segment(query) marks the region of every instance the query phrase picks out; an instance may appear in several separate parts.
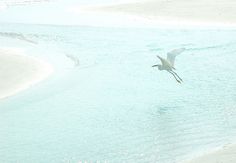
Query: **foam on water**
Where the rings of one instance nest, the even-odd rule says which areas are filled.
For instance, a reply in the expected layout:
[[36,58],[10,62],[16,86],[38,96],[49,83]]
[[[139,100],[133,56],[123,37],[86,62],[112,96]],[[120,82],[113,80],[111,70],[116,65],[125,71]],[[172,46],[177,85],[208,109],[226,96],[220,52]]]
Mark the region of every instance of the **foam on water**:
[[[235,109],[236,93],[236,76],[235,72],[236,48],[236,30],[195,30],[115,28],[103,28],[72,26],[53,26],[1,24],[0,32],[15,33],[20,33],[28,40],[33,40],[36,44],[13,38],[0,36],[0,46],[23,47],[27,50],[27,54],[46,59],[54,65],[55,71],[52,77],[32,88],[6,100],[0,101],[0,162],[16,163],[14,162],[35,163],[47,162],[54,163],[75,163],[81,161],[138,162],[147,162],[170,163],[176,162],[185,158],[190,154],[229,142],[236,136],[236,113]],[[183,47],[187,49],[183,54],[177,57],[176,62],[177,73],[185,80],[183,84],[178,84],[170,74],[150,67],[158,62],[156,54],[164,56],[170,50]],[[69,54],[79,58],[80,66],[74,67],[74,63],[65,54]]]

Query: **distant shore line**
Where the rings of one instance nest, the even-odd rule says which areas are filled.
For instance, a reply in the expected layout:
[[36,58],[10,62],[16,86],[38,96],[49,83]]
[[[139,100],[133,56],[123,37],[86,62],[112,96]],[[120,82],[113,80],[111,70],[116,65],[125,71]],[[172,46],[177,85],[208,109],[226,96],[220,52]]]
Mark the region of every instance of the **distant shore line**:
[[[134,1],[103,4],[100,5],[75,6],[69,10],[76,14],[80,14],[89,15],[92,19],[94,15],[94,17],[99,20],[99,24],[95,23],[90,25],[99,26],[128,26],[135,27],[139,26],[144,27],[151,27],[174,28],[217,28],[236,29],[236,4],[233,0],[229,0],[224,3],[215,3],[211,0],[188,1],[189,2],[178,0],[170,0],[166,1],[160,0],[148,0],[146,1]],[[235,5],[235,8],[231,7]]]

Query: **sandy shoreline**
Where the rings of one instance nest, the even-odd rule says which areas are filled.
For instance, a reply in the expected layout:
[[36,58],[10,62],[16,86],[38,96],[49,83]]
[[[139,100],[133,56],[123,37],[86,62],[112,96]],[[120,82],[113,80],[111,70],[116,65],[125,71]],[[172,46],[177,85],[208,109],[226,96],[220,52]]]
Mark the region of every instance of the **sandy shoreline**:
[[235,163],[236,161],[236,144],[232,144],[230,145],[226,145],[221,147],[220,149],[212,151],[195,158],[181,162],[182,163]]
[[[132,20],[136,23],[139,21],[143,21],[143,24],[154,26],[163,25],[186,26],[186,25],[195,26],[205,26],[236,27],[236,1],[232,0],[215,0],[217,1],[209,0],[197,0],[199,1],[191,0],[154,0],[144,1],[140,1],[115,4],[100,5],[94,6],[87,6],[75,8],[72,10],[75,12],[81,12],[94,13],[96,16],[100,14],[104,17],[105,14],[110,15],[117,16],[117,20],[122,24],[122,17],[127,20],[127,17],[131,17],[128,21]],[[101,22],[108,21],[101,18]]]
[[0,79],[1,77],[0,84],[0,99],[2,99],[13,95],[32,86],[33,85],[41,81],[50,75],[53,71],[52,67],[47,63],[41,60],[31,57],[24,55],[24,53],[22,49],[18,49],[0,48]]

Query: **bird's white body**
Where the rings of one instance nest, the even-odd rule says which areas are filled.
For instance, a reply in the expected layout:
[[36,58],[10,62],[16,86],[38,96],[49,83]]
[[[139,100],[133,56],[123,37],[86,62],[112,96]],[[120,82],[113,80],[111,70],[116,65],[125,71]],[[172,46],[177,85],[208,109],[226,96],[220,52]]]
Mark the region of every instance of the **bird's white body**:
[[159,56],[156,56],[161,60],[162,64],[159,69],[160,70],[170,70],[175,69],[169,61]]

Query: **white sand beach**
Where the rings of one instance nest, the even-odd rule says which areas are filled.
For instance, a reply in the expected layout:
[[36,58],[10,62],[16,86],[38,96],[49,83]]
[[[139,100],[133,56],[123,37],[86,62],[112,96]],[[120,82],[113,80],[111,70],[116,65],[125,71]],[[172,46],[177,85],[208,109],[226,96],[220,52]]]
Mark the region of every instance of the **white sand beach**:
[[235,163],[236,161],[236,145],[227,145],[218,150],[204,155],[185,162],[182,163]]
[[[210,26],[208,25],[227,26],[236,26],[236,1],[232,0],[197,0],[199,1],[191,0],[158,0],[142,1],[125,3],[115,4],[102,5],[98,6],[89,6],[82,8],[76,9],[79,11],[101,12],[102,13],[122,15],[125,17],[128,16],[134,16],[135,21],[139,21],[143,19],[147,21],[151,24],[155,24],[174,25],[195,25],[199,26],[205,25]],[[140,20],[137,18],[141,18]]]
[[26,56],[23,51],[24,50],[18,49],[0,48],[0,79],[1,77],[0,84],[0,99],[13,95],[18,92],[24,90],[28,88],[49,76],[52,72],[53,70],[51,66],[43,61],[32,57]]

